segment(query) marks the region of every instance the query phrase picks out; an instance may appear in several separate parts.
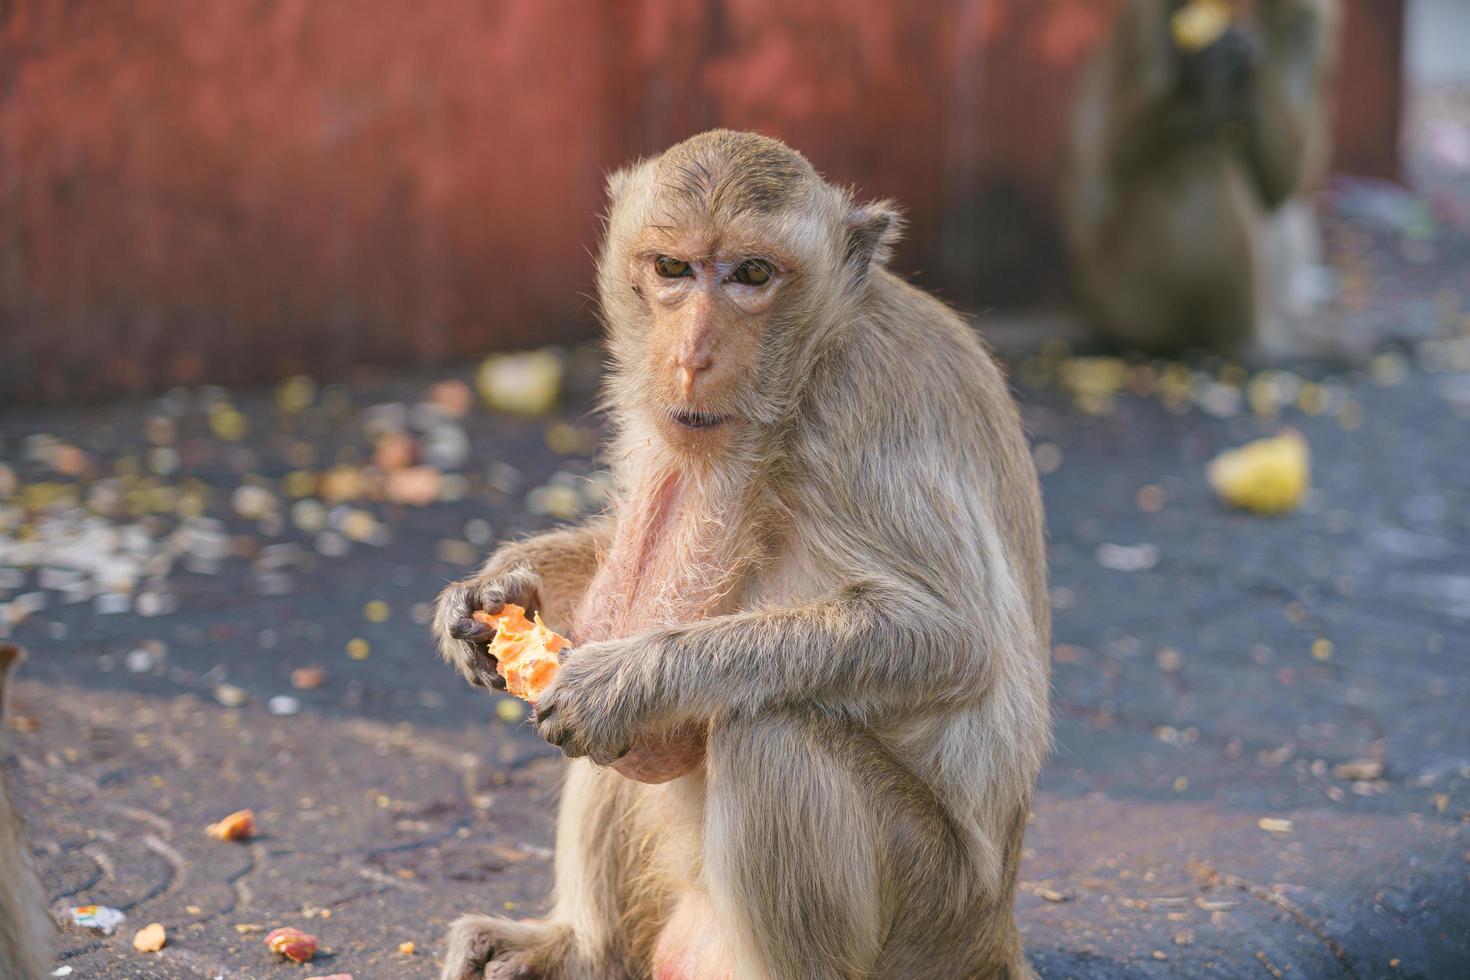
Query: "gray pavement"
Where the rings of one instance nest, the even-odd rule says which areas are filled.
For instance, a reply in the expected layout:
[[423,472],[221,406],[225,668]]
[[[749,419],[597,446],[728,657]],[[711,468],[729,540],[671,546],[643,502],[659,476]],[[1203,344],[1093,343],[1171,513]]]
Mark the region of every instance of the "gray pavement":
[[[571,350],[561,405],[549,416],[523,420],[476,407],[463,417],[418,408],[440,376],[363,376],[341,386],[174,393],[158,401],[0,413],[0,631],[33,653],[19,674],[4,757],[57,908],[96,902],[124,910],[128,922],[111,938],[69,927],[61,963],[76,977],[293,977],[344,972],[363,978],[432,976],[445,923],[467,909],[538,914],[546,891],[559,759],[499,699],[471,690],[435,660],[424,626],[427,600],[497,541],[594,504],[595,353]],[[1077,359],[1056,345],[1011,364],[1045,486],[1055,613],[1056,754],[1043,779],[1021,871],[1020,917],[1033,960],[1045,977],[1448,977],[1470,975],[1470,286],[1462,240],[1428,263],[1385,258],[1361,240],[1357,264],[1376,262],[1371,300],[1342,311],[1344,323],[1395,323],[1400,341],[1363,370],[1254,374],[1209,359],[1178,366]],[[1203,470],[1214,453],[1286,425],[1302,430],[1313,450],[1313,489],[1295,515],[1271,520],[1226,510],[1212,497]],[[384,501],[371,467],[374,436],[401,430],[415,440],[436,500],[421,507]],[[305,971],[268,954],[260,932],[283,924],[314,932],[327,950]],[[249,844],[209,841],[203,827],[241,806],[254,808],[262,834]],[[171,942],[159,955],[132,952],[132,932],[155,920],[167,926]],[[290,675],[308,664],[324,670],[325,684],[300,691]]]

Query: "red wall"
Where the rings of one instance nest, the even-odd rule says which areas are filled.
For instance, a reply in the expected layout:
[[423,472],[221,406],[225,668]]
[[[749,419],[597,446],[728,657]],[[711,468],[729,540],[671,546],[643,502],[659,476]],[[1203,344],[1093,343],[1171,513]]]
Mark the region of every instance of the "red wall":
[[[331,373],[350,363],[424,361],[590,333],[588,290],[604,170],[716,123],[785,137],[832,177],[908,206],[912,230],[898,265],[969,309],[1057,297],[1062,282],[1051,216],[1069,95],[1080,59],[1105,26],[1112,0],[948,0],[901,5],[887,0],[422,0],[15,0],[0,4],[0,400],[58,400],[207,380],[239,384],[301,370]],[[1340,137],[1346,167],[1382,173],[1396,166],[1400,0],[1351,0],[1355,11],[1343,92],[1351,94]]]

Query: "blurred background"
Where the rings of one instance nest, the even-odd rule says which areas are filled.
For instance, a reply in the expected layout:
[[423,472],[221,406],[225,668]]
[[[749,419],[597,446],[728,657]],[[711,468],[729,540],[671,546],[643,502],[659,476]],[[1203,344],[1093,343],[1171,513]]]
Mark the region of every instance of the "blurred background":
[[[713,125],[753,129],[790,141],[832,179],[902,202],[912,220],[896,266],[968,311],[1057,307],[1069,297],[1058,215],[1071,104],[1083,62],[1108,31],[1115,0],[980,0],[928,3],[714,0],[687,3],[446,0],[406,7],[395,0],[72,3],[14,0],[0,9],[0,219],[0,401],[51,401],[150,391],[176,384],[260,382],[305,371],[338,374],[350,364],[432,363],[491,348],[587,337],[596,329],[587,296],[606,171]],[[1333,171],[1393,180],[1405,177],[1404,124],[1419,104],[1405,82],[1464,82],[1464,5],[1453,0],[1348,0],[1335,98]]]
[[[1056,744],[1026,837],[1017,903],[1027,951],[1043,977],[1441,977],[1470,975],[1470,31],[1466,0],[1346,0],[1330,106],[1331,164],[1299,194],[1320,224],[1321,253],[1311,259],[1321,322],[1363,342],[1348,361],[1264,362],[1204,351],[1152,357],[1103,345],[1085,329],[1065,233],[1072,116],[1123,0],[688,0],[0,0],[0,641],[24,645],[0,747],[63,938],[57,975],[80,977],[302,977],[260,942],[266,929],[296,925],[322,940],[314,972],[376,978],[432,976],[445,925],[463,911],[544,912],[560,759],[527,726],[521,702],[470,688],[438,661],[426,630],[434,595],[505,540],[598,510],[607,502],[595,397],[602,375],[591,273],[606,171],[716,124],[785,138],[832,179],[906,207],[911,225],[892,267],[965,311],[1004,358],[1041,477],[1048,519]],[[245,807],[254,811],[253,841],[211,841],[204,828]],[[149,921],[168,929],[161,953],[135,953],[129,939]],[[76,910],[94,903],[128,917],[111,935]]]

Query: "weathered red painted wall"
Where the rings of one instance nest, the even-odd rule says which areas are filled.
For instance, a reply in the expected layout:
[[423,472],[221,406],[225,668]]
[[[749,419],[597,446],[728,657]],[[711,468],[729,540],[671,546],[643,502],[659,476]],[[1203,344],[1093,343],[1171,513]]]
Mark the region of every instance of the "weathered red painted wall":
[[[1082,57],[1104,29],[1115,0],[942,0],[904,5],[883,0],[430,0],[12,0],[0,3],[0,400],[57,400],[201,381],[249,382],[303,369],[331,373],[350,363],[424,361],[590,333],[590,266],[605,169],[715,124],[762,130],[798,145],[830,176],[907,205],[912,227],[898,265],[969,309],[1056,296],[1061,282],[1051,216],[1070,92]],[[1340,141],[1349,158],[1391,163],[1396,142],[1383,106],[1396,107],[1397,42],[1377,32],[1399,13],[1400,0],[1350,0],[1377,12],[1358,29],[1354,106],[1378,98],[1373,114],[1346,113]]]
[[1393,179],[1402,176],[1399,140],[1405,92],[1402,67],[1405,21],[1405,0],[1347,0],[1348,15],[1343,25],[1336,96],[1335,167],[1344,172]]

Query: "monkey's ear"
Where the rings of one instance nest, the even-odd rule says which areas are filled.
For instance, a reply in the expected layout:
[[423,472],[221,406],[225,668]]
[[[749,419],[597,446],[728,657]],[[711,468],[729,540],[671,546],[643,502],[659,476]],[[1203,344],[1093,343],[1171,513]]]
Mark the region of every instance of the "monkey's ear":
[[605,187],[608,200],[613,201],[618,200],[629,183],[633,171],[633,167],[625,167],[608,173],[606,178]]
[[858,278],[865,277],[871,268],[885,264],[891,256],[892,249],[901,236],[904,219],[896,205],[888,200],[879,200],[853,208],[848,217],[847,259]]

